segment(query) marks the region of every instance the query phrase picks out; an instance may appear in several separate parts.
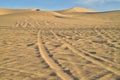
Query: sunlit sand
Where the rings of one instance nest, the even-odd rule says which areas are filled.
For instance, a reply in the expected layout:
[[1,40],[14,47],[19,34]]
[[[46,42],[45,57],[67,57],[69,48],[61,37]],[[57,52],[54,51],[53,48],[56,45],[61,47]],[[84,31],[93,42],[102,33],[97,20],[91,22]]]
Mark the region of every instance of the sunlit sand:
[[84,8],[73,8],[65,10],[55,11],[47,11],[39,9],[5,9],[1,8],[0,11],[0,80],[120,80],[120,24],[120,11],[98,12],[93,10],[89,10]]

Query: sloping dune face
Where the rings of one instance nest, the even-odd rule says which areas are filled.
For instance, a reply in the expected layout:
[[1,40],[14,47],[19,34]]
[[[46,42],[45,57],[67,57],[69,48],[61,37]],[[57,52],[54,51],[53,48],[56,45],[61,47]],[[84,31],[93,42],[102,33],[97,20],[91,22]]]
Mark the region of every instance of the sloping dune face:
[[[0,9],[0,26],[15,26],[18,22],[22,22],[23,24],[25,23],[26,25],[26,20],[28,24],[36,24],[35,20],[36,21],[39,21],[39,24],[45,27],[45,26],[50,27],[76,27],[76,26],[78,27],[83,25],[85,27],[84,25],[91,25],[89,26],[96,25],[107,25],[111,24],[114,25],[114,21],[118,26],[119,22],[118,20],[120,11],[102,12],[78,12],[82,9],[76,8],[71,8],[73,9],[69,9],[65,14],[58,11],[54,12],[50,11],[45,11],[37,9],[19,9],[21,10],[17,9]],[[41,27],[39,26],[32,26],[35,27]],[[22,27],[24,26],[19,26]],[[34,17],[34,21],[33,19]]]
[[[42,10],[34,8],[30,9],[8,9],[0,8],[0,15],[16,15],[21,16],[19,15],[24,15],[28,14],[26,15],[36,14],[36,13],[40,15],[49,16],[53,16],[54,15],[58,16],[62,16],[62,14],[55,12]],[[20,14],[18,14],[18,13],[19,13]]]
[[0,15],[13,14],[18,13],[22,13],[32,11],[41,11],[38,9],[34,9],[36,8],[32,9],[8,9],[0,8]]
[[67,9],[66,10],[56,11],[62,13],[66,13],[79,12],[97,12],[95,10],[91,10],[83,8],[77,7],[73,8]]
[[58,21],[54,18],[58,17],[59,18],[65,17],[68,15],[64,15],[56,12],[48,11],[41,10],[37,9],[15,9],[17,10],[9,9],[0,9],[0,26],[13,26],[17,23],[15,22],[23,21],[21,22],[25,23],[23,22],[28,20],[28,23],[33,22],[35,22],[31,20],[31,17],[35,19],[35,20],[39,20],[42,25],[44,24],[45,21],[45,25],[48,20],[49,22]]

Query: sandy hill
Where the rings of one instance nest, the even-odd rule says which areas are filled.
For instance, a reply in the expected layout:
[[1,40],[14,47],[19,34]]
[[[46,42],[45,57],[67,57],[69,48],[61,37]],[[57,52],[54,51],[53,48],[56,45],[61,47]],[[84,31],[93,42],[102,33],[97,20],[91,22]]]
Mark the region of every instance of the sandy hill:
[[117,11],[112,11],[98,12],[84,12],[80,13],[82,12],[77,12],[65,13],[65,15],[70,15],[74,17],[84,17],[82,16],[86,17],[90,17],[93,18],[97,17],[102,18],[114,18],[118,19],[118,18],[120,15],[120,10],[115,10]]
[[46,16],[64,16],[62,14],[55,12],[43,10],[38,9],[34,8],[30,9],[8,9],[0,8],[0,16],[11,16],[16,15],[14,16],[19,15],[17,16],[24,15],[31,15],[36,14]]
[[39,11],[39,9],[34,9],[36,8],[30,9],[10,9],[0,8],[0,15],[13,14],[17,13],[21,13],[33,11]]
[[57,12],[62,13],[66,13],[79,12],[97,12],[94,10],[90,10],[85,8],[75,7],[76,8],[72,8],[64,10],[56,11]]
[[[53,27],[57,27],[73,26],[86,25],[97,25],[101,24],[102,25],[106,24],[107,21],[107,24],[112,23],[120,24],[118,23],[120,23],[119,19],[120,21],[120,11],[116,11],[100,12],[93,12],[95,11],[91,12],[90,11],[86,12],[82,12],[82,13],[80,12],[81,8],[72,8],[67,10],[69,12],[66,12],[66,10],[61,11],[51,12],[53,11],[46,11],[40,10],[40,11],[36,9],[19,9],[21,10],[17,9],[0,9],[0,26],[13,26],[17,24],[15,23],[22,22],[23,24],[27,22],[28,23],[34,24],[34,21],[35,23],[36,24],[35,20],[36,21],[39,21],[40,25],[40,26],[37,27],[44,26]],[[65,12],[65,14],[63,13],[61,12]],[[85,10],[84,8],[83,10]]]
[[52,18],[59,17],[57,18],[67,17],[67,15],[65,15],[55,12],[42,10],[36,9],[4,9],[0,8],[0,26],[3,25],[5,26],[14,25],[15,22],[20,20],[21,19],[25,20],[24,19],[24,18],[28,18],[33,17],[37,20],[39,19],[39,22],[40,20],[42,24],[42,21],[54,21],[56,20]]

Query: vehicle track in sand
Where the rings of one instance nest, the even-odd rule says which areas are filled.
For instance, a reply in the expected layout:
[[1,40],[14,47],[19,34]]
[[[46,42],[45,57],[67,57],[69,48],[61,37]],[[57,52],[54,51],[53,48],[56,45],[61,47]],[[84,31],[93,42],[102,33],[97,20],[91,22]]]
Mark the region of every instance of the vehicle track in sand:
[[[65,79],[70,80],[74,80],[74,78],[66,73],[64,70],[63,71],[59,65],[58,67],[58,63],[57,65],[54,60],[51,58],[49,56],[46,50],[46,46],[45,48],[43,42],[41,38],[42,36],[41,37],[41,32],[39,31],[37,35],[38,40],[37,38],[38,43],[37,43],[39,50],[41,56],[49,66],[49,67],[53,69],[56,73],[62,80],[67,80]],[[17,22],[16,27],[24,27],[24,28],[28,27],[32,27],[38,26],[41,24],[37,21],[34,21],[34,20],[33,16],[27,16],[29,17],[24,17],[24,21],[23,18],[20,22],[19,20],[18,23]],[[30,25],[28,25],[29,22]],[[32,21],[29,21],[30,20]],[[33,25],[34,23],[34,26]]]
[[[37,38],[37,45],[34,47],[37,59],[31,53],[31,57],[33,57],[36,61],[37,62],[40,60],[41,61],[40,63],[34,63],[34,68],[37,67],[37,70],[45,69],[49,69],[50,75],[57,77],[58,77],[57,80],[59,80],[59,78],[62,80],[103,80],[107,79],[109,80],[111,76],[112,78],[112,79],[116,80],[120,79],[119,77],[120,75],[120,65],[116,60],[115,63],[107,59],[97,55],[92,54],[81,47],[78,49],[69,42],[70,41],[66,39],[66,34],[63,35],[64,39],[58,34],[56,32],[48,30],[46,31],[41,29],[37,34],[37,36],[35,35]],[[30,29],[38,28],[36,27],[40,26],[40,22],[34,19],[33,16],[29,16],[23,18],[16,23],[16,27],[18,27],[29,28],[29,32],[32,30]],[[39,77],[39,80],[43,75],[44,77],[45,73],[43,74],[39,73],[39,71],[35,72],[36,71],[32,72],[29,70],[19,69],[21,66],[21,65],[15,67],[17,68],[5,67],[4,68],[4,64],[7,65],[13,65],[17,63],[13,60],[9,61],[6,63],[8,64],[3,63],[3,67],[0,67],[0,69],[8,70],[31,75],[35,75]],[[102,36],[101,35],[101,31],[100,34],[96,31],[97,34],[100,35],[102,37],[103,36],[103,39],[108,40],[109,44],[113,44],[111,40],[109,40],[113,37],[111,36],[108,38],[104,37],[107,33],[103,35]],[[27,64],[23,66],[22,67],[26,67],[29,69],[29,64]],[[114,48],[117,49],[116,44],[115,44]],[[79,33],[75,31],[75,34],[79,34]],[[42,67],[46,66],[45,67],[45,68]],[[38,31],[37,29],[36,32]],[[40,66],[35,66],[38,65]],[[104,32],[103,30],[102,32]],[[107,36],[109,36],[108,34]],[[25,54],[24,56],[26,56]],[[118,79],[117,77],[118,75]],[[54,78],[53,80],[55,80]]]
[[[97,30],[96,28],[95,32],[99,35],[105,40],[106,40],[107,44],[105,45],[109,45],[108,46],[113,48],[114,49],[120,51],[120,46],[118,42],[119,38],[118,41],[115,36],[116,35],[114,35],[109,32],[108,34],[109,29],[108,31],[103,30],[105,29]],[[113,54],[114,58],[114,63],[120,63],[119,61],[120,59],[118,56],[119,56],[119,53],[115,53]],[[112,37],[112,35],[113,35],[113,36]],[[119,66],[119,65],[118,64],[118,66]]]
[[[116,64],[112,62],[105,59],[101,58],[97,56],[95,56],[91,54],[90,53],[85,51],[81,49],[80,51],[76,49],[71,45],[70,44],[59,37],[57,36],[59,35],[56,35],[53,31],[51,32],[55,35],[53,36],[56,36],[56,38],[62,42],[70,49],[75,53],[80,56],[86,59],[87,60],[92,62],[93,63],[98,65],[99,66],[100,66],[106,70],[111,72],[115,74],[116,75],[120,76],[120,68],[119,70],[120,67],[118,65],[120,64]],[[81,54],[81,52],[82,52],[82,53]]]
[[[63,40],[59,37],[53,32],[52,33],[54,36],[51,38],[56,37],[58,37],[56,38],[60,41],[57,43],[56,42],[52,42],[52,46],[54,44],[56,47],[60,49],[59,45],[60,46],[68,47],[70,52],[71,50],[73,54],[69,54],[69,55],[73,55],[72,58],[69,58],[68,60],[67,56],[68,56],[66,53],[66,58],[61,57],[65,55],[65,53],[60,53],[60,51],[56,50],[56,53],[51,47],[51,45],[46,45],[48,53],[53,60],[55,60],[60,66],[62,69],[63,67],[66,68],[64,67],[68,68],[68,69],[71,73],[72,75],[78,79],[83,80],[93,80],[102,78],[108,76],[108,74],[112,74],[112,75],[114,74],[119,76],[119,71],[116,70],[116,68],[114,68],[114,65],[118,65],[119,64],[114,64],[114,63],[105,59],[102,60],[98,58],[101,58],[97,56],[97,59],[94,55],[94,58],[93,55],[89,55],[88,51],[87,54],[84,50],[84,54],[80,54],[78,54],[82,52],[83,53],[83,51],[79,51],[74,48],[72,47],[74,46],[70,46],[70,44]],[[81,64],[82,66],[82,63],[74,63],[74,60],[72,60],[78,58],[78,56],[75,56],[74,58],[74,53],[80,56],[82,56],[81,60],[78,60],[78,62],[82,60],[86,60],[91,62],[95,64],[93,64],[91,65],[97,64],[97,66],[101,66],[99,67],[103,69],[103,70],[94,74],[89,77],[85,77],[85,76],[80,73],[82,73],[81,70],[82,72],[81,68],[82,69],[79,65],[79,68],[77,64]],[[45,42],[42,43],[46,44],[47,44],[46,40],[47,41],[52,39],[46,39],[49,37],[50,37],[51,33],[52,32],[47,31],[49,36],[48,37],[47,35]],[[68,66],[63,63],[69,64],[67,65],[71,64],[72,69]],[[106,63],[110,65],[110,67],[106,67],[109,65],[105,65]],[[74,75],[74,73],[77,73],[78,76]],[[58,55],[63,55],[60,57],[58,57]],[[68,62],[64,61],[66,60],[70,61]],[[83,65],[87,66],[87,64],[85,64]],[[58,44],[61,43],[62,43],[62,45]],[[55,39],[52,41],[56,41]]]
[[70,75],[66,74],[64,70],[62,70],[60,66],[51,58],[46,50],[46,47],[45,47],[41,38],[42,38],[41,33],[41,31],[39,31],[38,34],[38,45],[40,52],[40,53],[42,57],[46,62],[56,73],[62,80],[74,80]]
[[[80,64],[79,60],[80,61],[83,63],[85,60],[79,59],[79,57],[73,54],[74,53],[70,51],[72,50],[66,49],[66,48],[63,43],[59,42],[54,36],[55,35],[50,34],[52,33],[48,31],[48,32],[43,31],[43,35],[44,35],[42,39],[43,39],[43,42],[46,48],[47,48],[46,51],[47,49],[49,56],[50,54],[50,58],[52,58],[57,64],[58,65],[59,65],[62,70],[66,72],[65,73],[73,77],[74,79],[75,80],[79,80],[79,79],[83,80],[87,80],[86,76],[82,74],[80,66],[83,67],[81,66],[85,64]],[[74,59],[76,60],[73,60]]]
[[[66,41],[67,41],[71,43],[71,45],[72,45],[79,49],[80,48],[81,50],[81,48],[85,50],[86,51],[91,52],[90,56],[91,54],[96,55],[98,56],[96,57],[99,57],[108,62],[112,62],[112,64],[116,64],[116,65],[120,66],[119,63],[120,63],[119,60],[120,60],[119,57],[116,56],[119,56],[119,52],[120,50],[113,47],[108,46],[107,43],[108,45],[107,41],[100,36],[95,34],[97,33],[93,30],[95,29],[90,29],[92,30],[73,30],[70,34],[69,31],[67,35],[66,32],[65,34],[61,34],[60,32],[60,36],[64,39],[65,37]],[[86,46],[85,44],[88,44],[88,47],[84,48],[84,46]],[[117,41],[118,43],[119,45],[119,37]],[[106,31],[112,31],[114,30],[109,30],[109,29]],[[102,54],[99,52],[103,50]],[[102,27],[100,30],[102,29],[103,31]],[[64,32],[66,31],[62,32],[64,33]],[[115,34],[114,32],[113,34]],[[116,35],[118,35],[117,33]],[[115,36],[114,38],[116,38]],[[84,43],[82,44],[80,43]],[[84,45],[82,46],[80,45]]]
[[103,30],[99,30],[95,29],[95,32],[105,40],[107,41],[107,45],[110,47],[117,48],[115,49],[120,49],[120,46],[117,44],[113,42],[115,41],[110,39],[113,37],[106,32],[106,31],[102,29]]
[[[9,75],[12,75],[13,80],[24,80],[26,78],[32,79],[47,80],[61,80],[56,74],[49,66],[44,60],[41,56],[39,52],[38,46],[36,45],[37,39],[37,34],[38,30],[32,28],[26,29],[29,27],[31,27],[31,25],[25,25],[30,22],[29,21],[27,22],[23,20],[28,19],[26,20],[30,19],[25,17],[25,19],[22,19],[18,22],[19,26],[15,26],[18,28],[16,29],[7,28],[7,31],[9,32],[5,32],[6,28],[4,31],[4,29],[0,30],[7,35],[6,37],[6,42],[14,41],[14,43],[4,45],[6,46],[5,50],[8,52],[3,51],[4,54],[1,54],[0,56],[2,56],[0,60],[1,61],[3,61],[0,64],[1,65],[0,68],[1,75],[0,75],[2,80],[6,79],[11,79],[11,76]],[[23,26],[28,26],[24,28]],[[4,50],[4,46],[3,44],[3,48]],[[2,33],[0,34],[1,36],[2,34]],[[22,29],[19,28],[21,27]],[[2,43],[1,41],[0,43]]]

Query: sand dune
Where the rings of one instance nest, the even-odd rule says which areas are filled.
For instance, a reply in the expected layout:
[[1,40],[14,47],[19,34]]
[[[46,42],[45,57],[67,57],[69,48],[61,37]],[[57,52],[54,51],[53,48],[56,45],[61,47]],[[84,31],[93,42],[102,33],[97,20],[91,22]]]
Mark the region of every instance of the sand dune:
[[[84,25],[92,26],[93,25],[113,25],[111,26],[118,25],[119,27],[119,22],[118,18],[120,18],[119,15],[120,17],[120,11],[103,12],[87,12],[81,13],[81,12],[65,13],[66,14],[62,13],[49,11],[44,11],[42,10],[38,11],[35,9],[26,9],[28,10],[24,9],[26,10],[9,10],[7,11],[11,13],[6,13],[6,15],[4,14],[5,15],[0,15],[0,26],[13,26],[22,19],[28,19],[29,24],[31,21],[31,23],[35,22],[31,20],[30,16],[35,18],[36,21],[37,19],[42,26],[51,27],[58,27],[56,26],[60,27],[61,25],[61,27],[68,26],[66,27],[78,26],[78,27],[83,25],[85,27]],[[25,20],[21,21],[24,22],[24,21]],[[3,10],[5,10],[4,8]]]
[[[35,18],[40,20],[41,22],[41,20],[44,21],[42,20],[47,21],[51,21],[51,22],[55,20],[52,18],[57,18],[55,17],[59,18],[70,17],[66,15],[64,15],[56,12],[41,10],[40,11],[37,9],[0,9],[0,15],[1,13],[0,18],[0,27],[1,25],[8,26],[13,26],[15,22],[16,22],[25,17],[28,17],[29,19],[29,16],[33,16]],[[47,18],[51,18],[52,19],[47,19]]]
[[18,13],[22,13],[32,11],[39,11],[39,9],[34,9],[36,8],[30,9],[10,9],[0,8],[0,15],[13,14]]
[[64,10],[57,11],[57,12],[62,13],[67,13],[80,12],[97,12],[95,10],[91,10],[83,8],[77,7],[73,8],[72,8]]
[[47,15],[45,16],[54,15],[60,15],[60,14],[55,12],[42,10],[34,8],[30,9],[8,9],[0,8],[0,15],[5,15],[12,14],[16,15],[17,14],[29,14],[27,15],[37,13],[41,15]]
[[68,10],[58,11],[48,11],[36,9],[0,9],[0,64],[0,80],[120,80],[120,24],[120,11],[97,12],[81,8],[73,8]]

